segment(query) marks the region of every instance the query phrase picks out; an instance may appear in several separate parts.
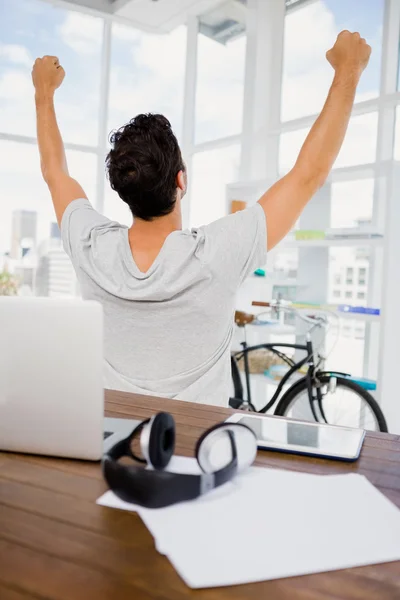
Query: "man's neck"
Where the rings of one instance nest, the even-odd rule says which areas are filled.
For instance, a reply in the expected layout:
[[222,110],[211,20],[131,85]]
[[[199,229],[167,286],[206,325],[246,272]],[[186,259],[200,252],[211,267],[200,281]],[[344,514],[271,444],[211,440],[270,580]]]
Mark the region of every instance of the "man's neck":
[[139,219],[135,219],[130,229],[130,233],[136,236],[145,236],[146,238],[161,239],[165,240],[168,235],[174,231],[181,230],[182,228],[182,217],[180,208],[178,205],[173,212],[168,215],[150,221],[146,221]]
[[140,219],[135,219],[133,224],[129,230],[129,242],[132,255],[138,267],[142,272],[146,272],[150,267],[158,255],[165,241],[171,233],[182,229],[182,219],[180,207],[180,203],[178,203],[172,213],[166,216],[158,218],[152,221],[144,221]]

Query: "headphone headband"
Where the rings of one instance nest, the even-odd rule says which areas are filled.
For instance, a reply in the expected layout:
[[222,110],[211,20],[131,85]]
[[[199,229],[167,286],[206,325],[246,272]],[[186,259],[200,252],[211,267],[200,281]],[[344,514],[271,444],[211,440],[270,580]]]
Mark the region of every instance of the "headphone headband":
[[[220,424],[211,428],[202,435],[196,446],[196,457],[203,472],[199,475],[173,473],[163,470],[173,453],[175,435],[173,418],[167,413],[160,413],[152,418],[140,423],[128,437],[114,445],[104,456],[102,462],[103,475],[111,490],[122,500],[150,508],[160,508],[180,502],[194,499],[231,480],[239,470],[242,453],[240,439],[246,431],[247,438],[252,444],[251,460],[244,466],[249,466],[254,459],[257,449],[256,435],[246,426],[237,424]],[[137,461],[152,464],[149,459],[152,455],[160,459],[162,464],[158,467],[153,464],[154,470],[150,470],[134,465],[126,466],[117,461],[125,455]],[[226,455],[219,468],[212,468],[212,458],[210,458],[210,449],[217,443],[221,444],[217,450],[218,457],[221,451]],[[147,460],[136,456],[132,451],[131,445],[133,440],[140,433],[142,453],[148,446]],[[202,446],[205,447],[205,459],[200,460]],[[210,437],[214,438],[209,445]]]

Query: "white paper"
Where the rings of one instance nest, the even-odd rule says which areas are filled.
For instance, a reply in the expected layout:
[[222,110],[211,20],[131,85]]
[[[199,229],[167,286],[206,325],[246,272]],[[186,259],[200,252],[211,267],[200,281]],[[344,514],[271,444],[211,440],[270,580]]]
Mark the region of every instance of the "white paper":
[[[108,492],[98,500],[99,504],[138,512],[155,539],[157,549],[168,557],[184,581],[192,588],[210,587],[245,583],[333,570],[391,561],[400,559],[400,511],[362,476],[356,474],[323,476],[260,468],[253,468],[220,488],[194,501],[181,503],[167,508],[152,510],[121,502],[114,494]],[[177,456],[171,466],[176,472],[195,472],[197,462]]]

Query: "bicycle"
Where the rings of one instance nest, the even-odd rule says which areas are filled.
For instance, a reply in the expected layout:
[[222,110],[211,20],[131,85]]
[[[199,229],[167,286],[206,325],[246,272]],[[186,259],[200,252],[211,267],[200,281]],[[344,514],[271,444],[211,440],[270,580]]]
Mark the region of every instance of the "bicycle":
[[[241,343],[242,350],[233,353],[231,359],[234,396],[229,402],[231,408],[262,413],[266,413],[277,403],[273,415],[337,425],[341,425],[385,432],[389,431],[381,408],[371,394],[359,384],[351,380],[349,374],[324,369],[325,356],[314,349],[311,337],[312,330],[319,327],[326,327],[328,320],[326,316],[305,316],[293,307],[284,306],[280,301],[275,303],[253,302],[253,305],[268,307],[280,311],[292,311],[303,321],[312,326],[306,334],[306,341],[305,345],[274,342],[249,346],[245,341]],[[288,366],[288,370],[281,379],[273,396],[261,409],[257,410],[252,402],[250,376],[249,353],[265,348],[278,356]],[[247,324],[260,320],[258,316],[237,311],[235,315],[235,321],[241,327],[245,328]],[[295,373],[307,365],[307,373],[281,395],[283,389]],[[305,352],[305,356],[297,362],[280,349],[291,349]],[[245,397],[238,362],[243,358],[247,400]]]

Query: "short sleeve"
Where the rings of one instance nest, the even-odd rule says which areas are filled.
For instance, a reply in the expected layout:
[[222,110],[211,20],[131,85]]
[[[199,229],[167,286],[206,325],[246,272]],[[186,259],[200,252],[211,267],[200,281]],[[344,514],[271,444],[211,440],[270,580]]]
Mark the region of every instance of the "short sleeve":
[[222,218],[200,229],[204,236],[204,255],[205,259],[219,275],[238,286],[249,275],[255,270],[265,265],[267,257],[267,232],[265,212],[258,202],[255,206]]
[[95,210],[87,199],[78,199],[70,203],[65,210],[61,222],[61,233],[63,245],[66,252],[70,257],[73,263],[77,263],[81,252],[84,245],[87,245],[90,241],[92,230],[104,227],[109,227],[111,223],[109,219],[99,213]]

